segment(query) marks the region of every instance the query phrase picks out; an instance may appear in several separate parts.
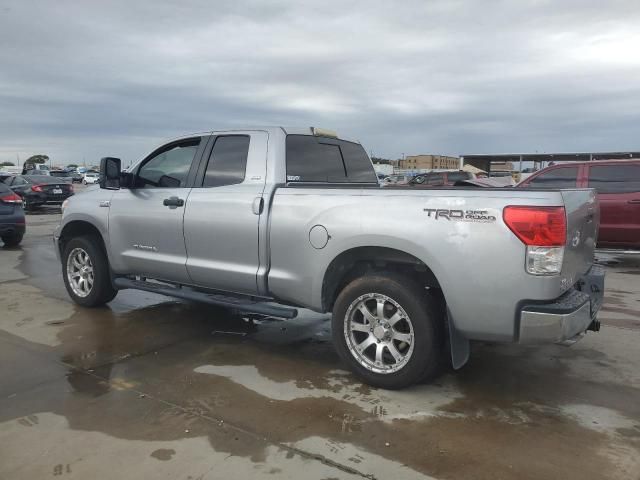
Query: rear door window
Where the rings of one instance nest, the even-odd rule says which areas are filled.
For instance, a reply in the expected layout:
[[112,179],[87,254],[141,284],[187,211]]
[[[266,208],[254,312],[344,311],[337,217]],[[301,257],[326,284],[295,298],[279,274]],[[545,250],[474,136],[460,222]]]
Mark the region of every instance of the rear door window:
[[287,182],[363,183],[377,183],[377,178],[374,170],[362,146],[355,143],[334,139],[328,139],[306,135],[287,135],[286,144]]
[[589,165],[589,177],[588,186],[596,189],[600,193],[628,193],[640,191],[640,165],[632,164],[628,165],[618,164],[612,164],[608,165]]
[[561,168],[556,168],[543,173],[532,179],[527,185],[528,187],[535,188],[576,188],[578,172],[578,167],[565,167]]
[[203,182],[203,187],[213,187],[237,184],[244,182],[248,153],[249,149],[250,137],[246,135],[230,135],[228,136],[219,136],[215,139],[215,143],[208,161],[207,168]]

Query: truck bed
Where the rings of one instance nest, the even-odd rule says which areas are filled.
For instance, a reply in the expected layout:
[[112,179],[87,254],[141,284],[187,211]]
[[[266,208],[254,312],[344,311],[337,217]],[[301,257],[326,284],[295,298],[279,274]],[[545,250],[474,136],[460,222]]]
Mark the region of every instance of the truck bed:
[[[406,252],[422,262],[432,271],[441,287],[457,328],[470,339],[512,341],[516,334],[515,319],[519,304],[524,298],[535,301],[555,299],[574,285],[578,277],[589,269],[593,261],[597,220],[597,202],[591,189],[558,190],[457,187],[442,187],[423,189],[367,186],[355,188],[351,185],[295,185],[278,187],[273,196],[270,225],[270,266],[268,276],[269,289],[275,297],[319,311],[325,310],[321,293],[324,274],[332,261],[340,254],[363,245]],[[508,205],[565,206],[567,218],[567,243],[562,273],[554,276],[533,276],[524,271],[525,246],[509,229],[502,219],[502,210]],[[427,216],[429,209],[485,212],[494,220],[462,221]],[[314,228],[327,230],[327,245],[318,249],[309,242]],[[576,245],[572,244],[578,231],[579,239]]]

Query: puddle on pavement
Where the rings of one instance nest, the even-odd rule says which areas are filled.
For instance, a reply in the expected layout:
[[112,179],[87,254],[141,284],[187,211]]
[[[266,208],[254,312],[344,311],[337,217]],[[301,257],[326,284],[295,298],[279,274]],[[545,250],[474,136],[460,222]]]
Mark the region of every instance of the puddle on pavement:
[[[598,432],[571,418],[558,407],[578,395],[610,405],[616,401],[608,397],[637,398],[637,389],[609,391],[607,385],[589,383],[567,376],[568,369],[560,359],[539,358],[535,349],[511,350],[500,347],[480,346],[471,364],[457,375],[446,375],[435,385],[423,385],[399,392],[380,391],[363,385],[342,369],[330,345],[327,319],[320,316],[289,322],[249,322],[210,307],[170,302],[116,314],[108,309],[92,310],[78,309],[58,334],[60,344],[54,349],[65,363],[90,371],[90,375],[72,369],[67,376],[68,385],[79,394],[52,411],[66,416],[72,429],[101,431],[120,438],[173,440],[194,434],[208,436],[213,449],[263,462],[265,445],[261,442],[237,444],[212,432],[211,424],[201,421],[203,416],[246,431],[266,436],[269,441],[296,446],[310,436],[326,439],[327,457],[337,445],[351,445],[430,475],[523,478],[522,471],[531,471],[531,478],[556,475],[565,478],[583,478],[586,470],[596,478],[612,468],[601,452],[611,442],[609,433]],[[170,403],[161,409],[146,410],[147,435],[109,417],[96,421],[102,413],[87,406],[88,398],[96,398],[96,407],[106,400],[111,412],[122,409],[132,415],[130,403],[113,400],[130,393],[129,402],[145,402],[138,393]],[[615,404],[634,418],[640,416],[637,405]],[[589,358],[605,356],[597,352],[584,352]],[[581,459],[579,470],[567,458]],[[350,462],[354,468],[369,471],[354,460]],[[530,463],[537,454],[546,461]]]
[[[229,479],[266,478],[300,478],[300,472],[304,472],[304,478],[319,478],[354,479],[355,475],[346,474],[335,468],[290,452],[276,446],[263,446],[264,461],[254,462],[245,456],[212,449],[210,440],[205,436],[195,436],[173,440],[155,438],[152,442],[144,440],[117,438],[94,429],[85,431],[80,435],[70,427],[65,417],[47,412],[31,416],[37,418],[37,423],[27,426],[18,420],[3,423],[0,432],[0,441],[3,445],[0,475],[7,474],[2,478],[42,478],[62,476],[85,479],[109,479],[117,477],[134,478],[167,478],[188,480],[222,478]],[[244,442],[236,436],[220,440],[231,444]]]
[[23,252],[22,248],[18,247],[14,247],[10,248],[6,247],[2,247],[0,250],[0,255],[2,255],[3,268],[0,270],[0,293],[6,288],[1,283],[25,279],[27,276],[18,268],[21,262],[21,259]]
[[[71,429],[102,432],[123,439],[164,441],[205,435],[215,450],[261,462],[265,461],[263,435],[270,442],[299,446],[310,436],[325,439],[326,451],[318,452],[330,458],[334,448],[351,444],[371,454],[434,476],[473,476],[477,478],[524,478],[522,472],[531,472],[531,478],[556,475],[565,478],[585,478],[584,471],[598,479],[613,468],[601,451],[610,441],[609,435],[581,425],[557,408],[569,395],[591,394],[582,381],[565,376],[563,362],[537,363],[532,349],[528,355],[512,354],[499,348],[482,347],[468,367],[457,375],[445,375],[438,383],[396,392],[380,391],[363,385],[342,369],[329,342],[327,319],[320,315],[289,322],[251,322],[207,306],[169,302],[115,314],[109,309],[78,309],[58,332],[58,345],[50,348],[64,363],[87,371],[70,369],[65,381],[67,388],[31,393],[3,410],[2,420],[25,417],[44,408],[67,418]],[[233,441],[238,431],[255,433],[252,441]],[[370,471],[354,456],[349,465],[360,471]],[[531,451],[546,461],[532,464]],[[579,459],[580,469],[566,459]],[[592,385],[589,389],[607,389],[601,385]]]
[[[205,436],[215,451],[265,461],[265,440],[303,448],[309,438],[323,439],[322,455],[331,458],[333,451],[350,445],[374,455],[434,476],[468,478],[607,478],[625,458],[612,458],[610,445],[617,445],[631,455],[640,452],[632,425],[617,419],[613,431],[587,425],[584,410],[563,411],[562,405],[576,405],[576,398],[588,399],[593,406],[613,410],[626,419],[640,419],[639,391],[636,385],[589,381],[589,377],[572,375],[568,365],[582,355],[588,365],[598,361],[615,372],[615,361],[595,349],[533,348],[476,346],[471,363],[457,374],[447,374],[432,385],[421,385],[399,392],[379,391],[362,384],[343,370],[331,346],[328,317],[310,314],[292,321],[249,321],[208,306],[166,301],[155,305],[130,294],[106,309],[75,308],[55,319],[40,311],[46,322],[64,320],[63,324],[38,325],[56,333],[56,342],[45,342],[48,351],[70,367],[65,379],[38,387],[35,391],[4,400],[0,421],[22,418],[44,410],[65,416],[71,429],[99,432],[127,440],[166,441]],[[14,342],[27,345],[37,341],[37,337],[15,333]],[[358,471],[369,471],[353,454],[346,461]]]

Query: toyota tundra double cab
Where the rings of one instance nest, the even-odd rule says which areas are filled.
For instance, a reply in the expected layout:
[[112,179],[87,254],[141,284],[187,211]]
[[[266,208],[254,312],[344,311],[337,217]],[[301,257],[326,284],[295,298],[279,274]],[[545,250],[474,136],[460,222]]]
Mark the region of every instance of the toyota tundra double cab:
[[572,344],[588,330],[599,330],[596,318],[603,297],[604,271],[593,263],[600,209],[593,189],[518,189],[446,187],[428,189],[380,188],[370,160],[362,146],[324,129],[267,127],[238,130],[220,130],[178,138],[161,146],[123,172],[118,158],[105,157],[101,163],[100,188],[76,195],[65,202],[62,219],[54,234],[55,249],[61,260],[63,279],[70,297],[79,305],[93,307],[109,303],[121,289],[137,289],[224,306],[252,314],[294,318],[299,308],[332,313],[332,335],[336,350],[352,371],[369,384],[385,388],[400,388],[434,377],[447,354],[456,369],[468,360],[470,341]]

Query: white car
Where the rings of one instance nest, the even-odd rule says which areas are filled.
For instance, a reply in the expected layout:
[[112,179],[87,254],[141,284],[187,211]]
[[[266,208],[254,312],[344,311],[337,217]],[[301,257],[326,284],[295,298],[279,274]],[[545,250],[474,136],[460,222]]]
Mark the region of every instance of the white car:
[[99,179],[99,173],[89,172],[84,174],[83,183],[85,185],[98,183]]

